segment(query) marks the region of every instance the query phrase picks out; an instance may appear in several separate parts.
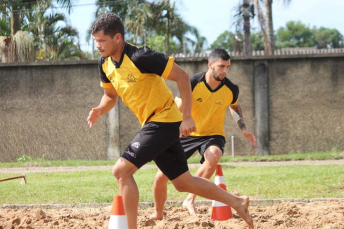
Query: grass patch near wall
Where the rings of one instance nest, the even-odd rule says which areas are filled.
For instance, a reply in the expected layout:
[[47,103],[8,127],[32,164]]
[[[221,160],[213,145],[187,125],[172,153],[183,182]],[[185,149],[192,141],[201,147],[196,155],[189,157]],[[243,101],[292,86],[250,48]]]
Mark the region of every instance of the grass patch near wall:
[[[249,196],[253,199],[300,198],[343,198],[344,194],[344,166],[338,165],[305,165],[283,166],[236,166],[223,164],[222,168],[228,192]],[[19,185],[19,179],[2,182],[0,184],[0,204],[70,204],[93,203],[111,203],[114,194],[119,194],[118,188],[114,177],[112,176],[111,169],[106,170],[93,171],[56,172],[48,172],[26,173],[27,185]],[[140,193],[140,202],[153,202],[153,183],[157,168],[140,169],[135,175],[135,179],[138,185]],[[168,188],[168,200],[182,201],[188,193],[178,193],[169,181]],[[17,175],[19,174],[0,174],[0,179]],[[197,168],[192,168],[190,173],[195,174]],[[202,200],[199,196],[196,200]],[[214,180],[213,176],[210,180]]]
[[[237,156],[223,155],[219,161],[224,163],[227,162],[233,163],[238,162],[254,162],[277,161],[316,160],[335,160],[344,159],[344,152],[334,149],[328,152],[320,152],[298,153],[285,154],[281,155],[259,156]],[[23,167],[41,167],[78,166],[101,166],[114,165],[116,161],[102,160],[96,160],[92,161],[88,160],[74,160],[54,161],[46,160],[44,155],[40,158],[35,158],[25,155],[23,155],[18,158],[18,162],[4,163],[0,163],[0,168]],[[196,152],[195,155],[189,158],[188,163],[199,163],[200,159],[198,152]],[[154,164],[154,162],[150,162],[149,164]]]

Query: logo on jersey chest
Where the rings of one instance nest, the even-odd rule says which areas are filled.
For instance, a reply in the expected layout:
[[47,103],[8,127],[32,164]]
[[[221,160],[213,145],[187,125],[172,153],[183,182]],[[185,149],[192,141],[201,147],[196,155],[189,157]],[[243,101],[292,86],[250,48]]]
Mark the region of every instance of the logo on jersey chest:
[[215,104],[222,105],[224,104],[224,100],[222,99],[216,99]]
[[135,76],[131,73],[129,73],[127,77],[127,82],[130,83],[136,82],[136,80]]

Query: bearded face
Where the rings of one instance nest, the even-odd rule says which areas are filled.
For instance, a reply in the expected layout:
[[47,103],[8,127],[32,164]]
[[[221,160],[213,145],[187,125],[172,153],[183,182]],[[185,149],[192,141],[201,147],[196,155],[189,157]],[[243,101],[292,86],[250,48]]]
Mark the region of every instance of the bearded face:
[[230,64],[230,60],[222,60],[220,59],[214,62],[209,66],[212,74],[213,79],[214,79],[217,81],[221,81],[225,78],[229,68]]

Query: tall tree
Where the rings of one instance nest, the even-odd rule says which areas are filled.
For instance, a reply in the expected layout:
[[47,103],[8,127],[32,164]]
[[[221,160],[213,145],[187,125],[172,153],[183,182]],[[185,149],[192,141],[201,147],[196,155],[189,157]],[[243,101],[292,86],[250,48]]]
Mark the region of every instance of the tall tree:
[[63,60],[77,58],[82,58],[82,53],[79,46],[77,39],[78,39],[78,33],[76,29],[72,27],[65,23],[66,19],[65,15],[63,14],[51,12],[49,15],[47,12],[51,6],[49,2],[44,3],[46,4],[40,4],[35,10],[27,11],[25,15],[29,23],[23,26],[23,30],[28,31],[33,35],[34,39],[34,43],[35,49],[37,53],[36,60]]
[[[188,25],[177,12],[175,4],[170,4],[170,2],[165,0],[155,0],[151,1],[141,0],[122,0],[124,1],[96,0],[97,9],[96,12],[96,17],[105,12],[114,12],[120,17],[125,24],[126,30],[126,40],[137,45],[144,45],[148,39],[158,36],[165,36],[165,53],[170,53],[171,44],[170,43],[171,39],[176,39],[176,42],[172,44],[179,46],[178,51],[173,46],[173,52],[179,52],[183,52],[184,48],[184,44],[193,48],[193,50],[200,50],[203,45],[206,41],[205,39],[201,39],[202,42],[198,42],[200,37],[197,28]],[[195,40],[186,35],[190,35],[196,38]]]
[[[188,25],[178,13],[175,3],[171,5],[169,1],[161,0],[155,0],[149,4],[152,15],[147,22],[146,28],[151,28],[151,34],[165,35],[167,40],[173,39],[177,39],[179,46],[179,53],[183,52],[185,45],[192,48],[193,52],[197,49],[195,48],[200,47],[198,41],[201,37],[198,31],[195,27]],[[203,38],[202,41],[204,43],[207,41]]]
[[[232,33],[234,32],[225,31],[217,37],[217,39],[211,44],[210,49],[223,48],[225,47],[226,51],[231,52],[237,52],[241,53],[244,48],[243,40],[239,40],[239,39],[236,34]],[[261,32],[256,33],[254,28],[250,34],[251,38],[250,36],[252,50],[262,50],[264,49],[263,38],[261,34]]]
[[[11,35],[13,36],[16,32],[20,30],[24,19],[24,15],[25,11],[29,11],[31,10],[39,4],[45,4],[46,2],[50,2],[52,1],[42,0],[9,0],[4,2],[5,6],[5,7],[9,9],[11,13]],[[69,14],[72,8],[72,0],[56,0],[57,3],[63,7],[68,9]]]
[[320,49],[333,48],[342,48],[344,47],[343,40],[343,35],[336,29],[332,29],[321,27],[318,29],[315,28],[313,29],[314,33],[314,40],[316,47]]
[[267,55],[273,55],[275,47],[274,32],[273,25],[272,10],[272,6],[273,0],[264,0],[265,10],[266,31],[267,36],[266,37],[267,40],[266,45],[270,46],[268,47],[267,48]]
[[0,36],[0,51],[2,62],[6,63],[17,62],[24,62],[33,61],[34,57],[33,44],[33,39],[28,32],[18,31],[14,36],[10,37],[6,36],[7,37]]
[[[265,10],[266,31],[267,35],[267,41],[265,44],[265,46],[269,45],[269,47],[266,47],[267,54],[269,55],[273,55],[275,48],[274,32],[273,25],[272,8],[273,0],[264,0]],[[283,0],[284,4],[289,4],[291,0]]]
[[277,38],[276,47],[280,48],[295,47],[314,47],[315,43],[314,42],[314,32],[309,27],[299,22],[290,21],[286,23],[286,27],[282,27],[277,30]]
[[240,50],[237,49],[236,43],[238,42],[235,37],[236,36],[233,32],[227,31],[225,31],[217,37],[217,39],[210,45],[210,49],[223,48],[227,51],[230,52],[236,51],[241,51],[241,47],[240,46]]
[[242,7],[243,9],[243,17],[244,35],[244,54],[247,55],[251,55],[251,33],[250,28],[251,28],[250,24],[251,10],[251,0],[244,0]]
[[[243,54],[246,55],[251,55],[252,50],[251,37],[251,25],[250,21],[255,15],[253,2],[250,0],[240,0],[239,5],[233,8],[235,15],[233,16],[236,33],[237,46],[241,41],[242,42],[242,46]],[[237,47],[237,50],[242,50],[240,49]]]
[[0,36],[10,36],[11,32],[11,28],[10,23],[7,23],[10,21],[10,17],[7,10],[6,5],[5,3],[0,3],[0,16],[1,14],[0,21]]
[[132,39],[134,44],[138,44],[138,39],[142,40],[140,41],[141,45],[146,43],[146,35],[145,24],[149,17],[151,17],[151,13],[149,10],[149,6],[136,0],[135,0],[131,3],[133,4],[128,4],[128,14],[126,19],[124,22],[129,33],[133,36]]

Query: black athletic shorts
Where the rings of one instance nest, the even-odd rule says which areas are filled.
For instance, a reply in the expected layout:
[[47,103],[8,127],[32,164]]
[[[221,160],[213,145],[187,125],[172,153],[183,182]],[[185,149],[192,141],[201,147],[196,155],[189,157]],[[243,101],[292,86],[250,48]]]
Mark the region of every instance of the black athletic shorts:
[[154,160],[159,169],[171,180],[176,178],[188,170],[187,160],[183,149],[180,142],[179,131],[180,122],[172,123],[150,122],[145,124],[131,142],[121,157],[125,158],[139,168],[148,162]]
[[212,146],[216,146],[221,149],[223,155],[224,151],[225,143],[225,138],[221,135],[215,135],[213,136],[202,136],[196,137],[190,136],[186,137],[182,137],[180,141],[185,152],[186,157],[187,159],[193,155],[197,149],[202,157],[200,161],[201,164],[205,161],[204,157],[204,153],[208,147]]

